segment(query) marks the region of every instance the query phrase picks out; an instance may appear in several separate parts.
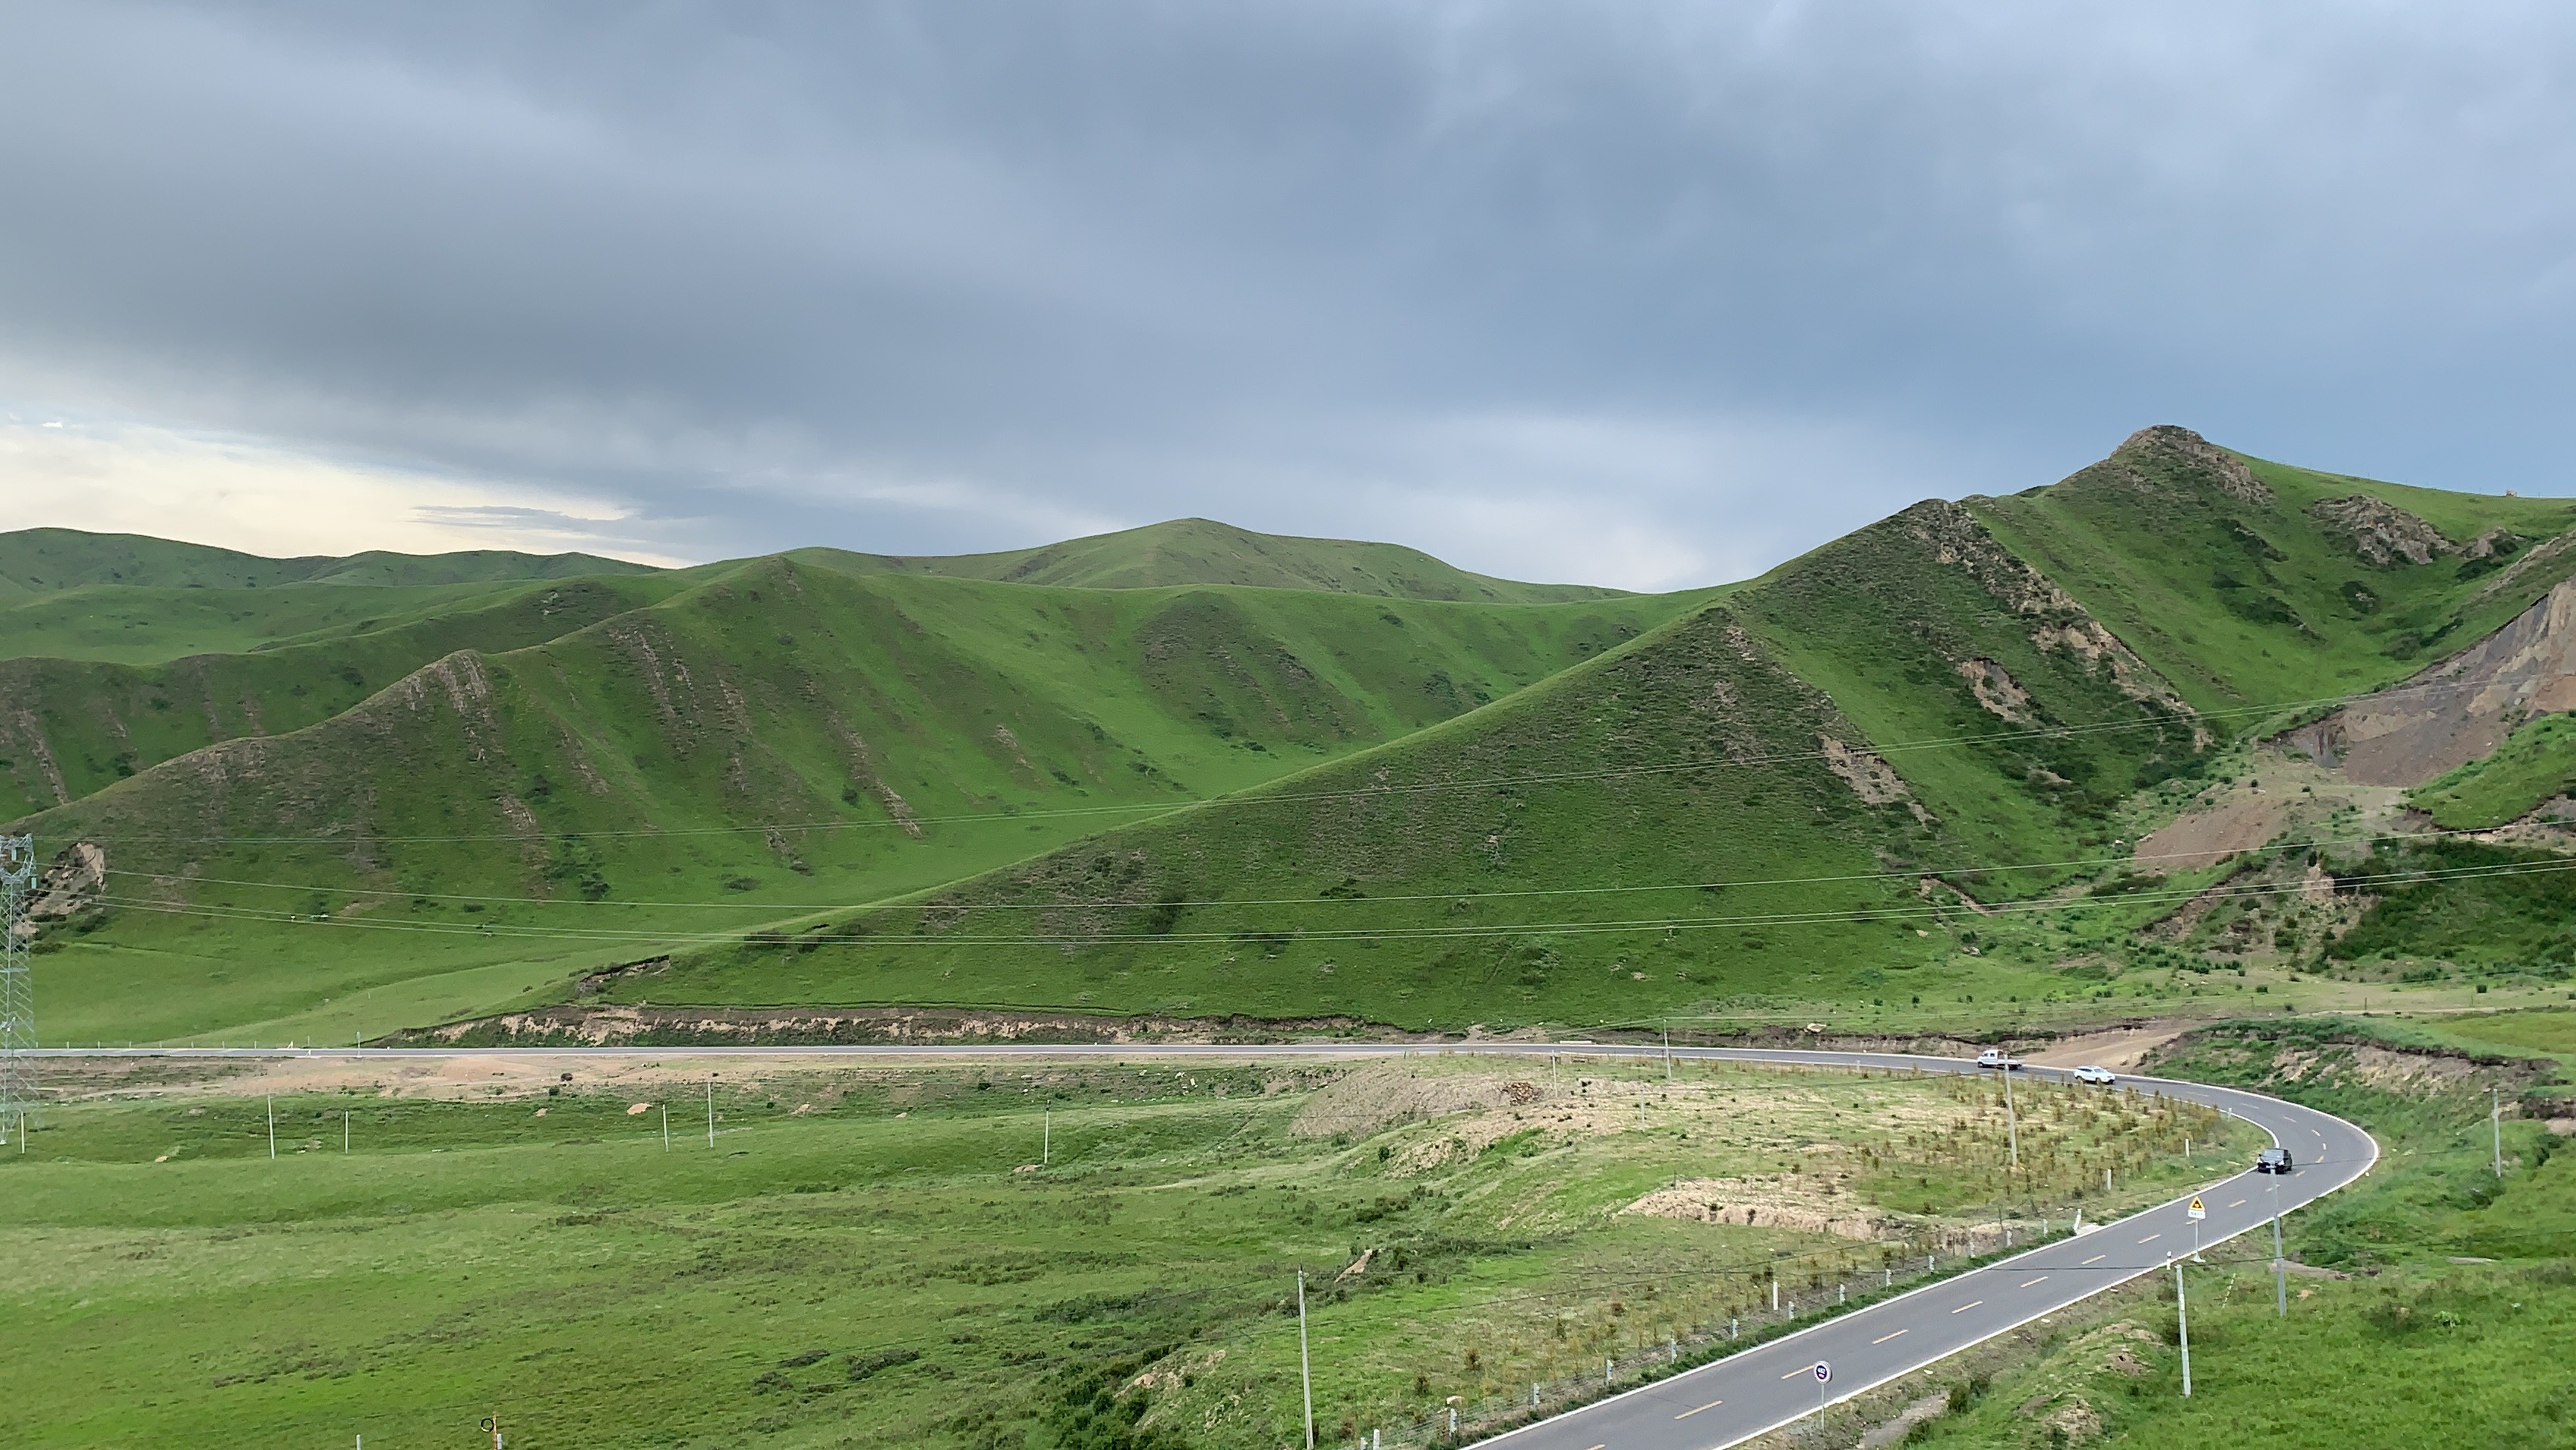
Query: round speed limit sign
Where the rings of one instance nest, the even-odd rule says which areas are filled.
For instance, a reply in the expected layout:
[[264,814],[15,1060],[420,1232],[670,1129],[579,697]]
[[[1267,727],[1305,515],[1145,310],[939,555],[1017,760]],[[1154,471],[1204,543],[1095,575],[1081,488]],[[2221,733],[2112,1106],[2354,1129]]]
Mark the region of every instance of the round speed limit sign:
[[1832,1373],[1829,1363],[1824,1361],[1819,1361],[1814,1365],[1812,1373],[1818,1383],[1825,1384],[1830,1382]]

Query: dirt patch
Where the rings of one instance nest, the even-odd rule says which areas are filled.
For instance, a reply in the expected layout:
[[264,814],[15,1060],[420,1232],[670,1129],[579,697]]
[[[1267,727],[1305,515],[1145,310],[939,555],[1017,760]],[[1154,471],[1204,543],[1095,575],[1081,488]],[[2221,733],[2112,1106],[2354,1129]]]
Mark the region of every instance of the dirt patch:
[[2065,1067],[2095,1064],[2117,1071],[2136,1071],[2148,1054],[2181,1036],[2196,1024],[2180,1022],[2154,1022],[2066,1038],[2027,1055],[2027,1060],[2038,1066]]
[[2517,725],[2534,715],[2576,710],[2576,580],[2561,582],[2523,614],[2484,639],[2405,682],[2372,695],[2284,737],[2285,743],[2353,780],[2372,785],[2414,787],[2493,752]]
[[2163,873],[2197,870],[2264,845],[2279,835],[2289,822],[2293,803],[2278,793],[2253,789],[2224,797],[2211,806],[2184,815],[2138,842],[2133,857],[2142,869]]
[[1844,1192],[1816,1187],[1810,1179],[1784,1176],[1762,1179],[1696,1179],[1647,1193],[1618,1211],[1623,1214],[1690,1220],[1706,1223],[1783,1229],[1871,1242],[1889,1236],[1897,1221]]
[[1864,749],[1855,749],[1830,736],[1818,736],[1820,747],[1828,769],[1847,784],[1863,802],[1870,805],[1906,803],[1918,820],[1928,821],[1929,817],[1920,806],[1912,802],[1909,790],[1902,778],[1880,757]]
[[2029,722],[2029,696],[1995,660],[1974,658],[1959,662],[1957,672],[1968,681],[1980,706],[2008,723],[2023,724]]
[[1904,1441],[1915,1425],[1937,1417],[1947,1408],[1947,1392],[1941,1392],[1919,1398],[1906,1405],[1894,1418],[1869,1430],[1858,1442],[1858,1450],[1879,1450]]
[[40,875],[24,912],[27,923],[64,919],[76,915],[95,902],[104,885],[108,859],[102,847],[85,839],[66,847]]
[[1538,1095],[1532,1084],[1479,1075],[1463,1074],[1419,1075],[1398,1063],[1374,1063],[1348,1073],[1316,1093],[1289,1126],[1292,1134],[1303,1137],[1366,1136],[1393,1124],[1468,1112],[1480,1112],[1533,1102]]

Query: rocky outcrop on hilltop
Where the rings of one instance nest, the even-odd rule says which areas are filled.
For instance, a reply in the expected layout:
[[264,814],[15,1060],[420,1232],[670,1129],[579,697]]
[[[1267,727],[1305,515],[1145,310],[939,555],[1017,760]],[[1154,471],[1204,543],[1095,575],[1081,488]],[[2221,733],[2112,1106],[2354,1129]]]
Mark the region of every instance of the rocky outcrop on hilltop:
[[[2330,534],[2343,540],[2364,562],[2379,568],[2427,564],[2442,555],[2458,552],[2461,548],[2423,519],[2406,510],[2367,495],[2357,494],[2318,502],[2307,511]],[[2488,554],[2493,552],[2493,538],[2480,536]]]

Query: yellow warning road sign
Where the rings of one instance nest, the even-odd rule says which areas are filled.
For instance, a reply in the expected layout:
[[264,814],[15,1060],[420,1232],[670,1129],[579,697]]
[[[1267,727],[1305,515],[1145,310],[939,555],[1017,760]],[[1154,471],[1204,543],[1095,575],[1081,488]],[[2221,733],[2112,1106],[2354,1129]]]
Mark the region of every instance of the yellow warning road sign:
[[2190,1202],[2187,1209],[2188,1218],[2194,1220],[2202,1220],[2207,1216],[2203,1201],[2196,1195]]

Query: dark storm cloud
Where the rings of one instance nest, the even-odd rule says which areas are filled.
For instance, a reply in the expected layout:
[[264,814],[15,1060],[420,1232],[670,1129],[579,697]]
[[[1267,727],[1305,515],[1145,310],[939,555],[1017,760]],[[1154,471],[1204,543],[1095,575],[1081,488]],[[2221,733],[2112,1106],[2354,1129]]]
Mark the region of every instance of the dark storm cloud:
[[617,537],[695,555],[818,541],[901,551],[1000,546],[1193,512],[1280,530],[1398,537],[1499,572],[1644,584],[1701,582],[1762,564],[1918,496],[2043,483],[2149,421],[2181,421],[2253,451],[2455,486],[2555,488],[2571,281],[2571,22],[2545,6],[2156,7],[2141,13],[2035,4],[1673,5],[945,4],[916,5],[11,7],[0,35],[0,394],[622,503]]

